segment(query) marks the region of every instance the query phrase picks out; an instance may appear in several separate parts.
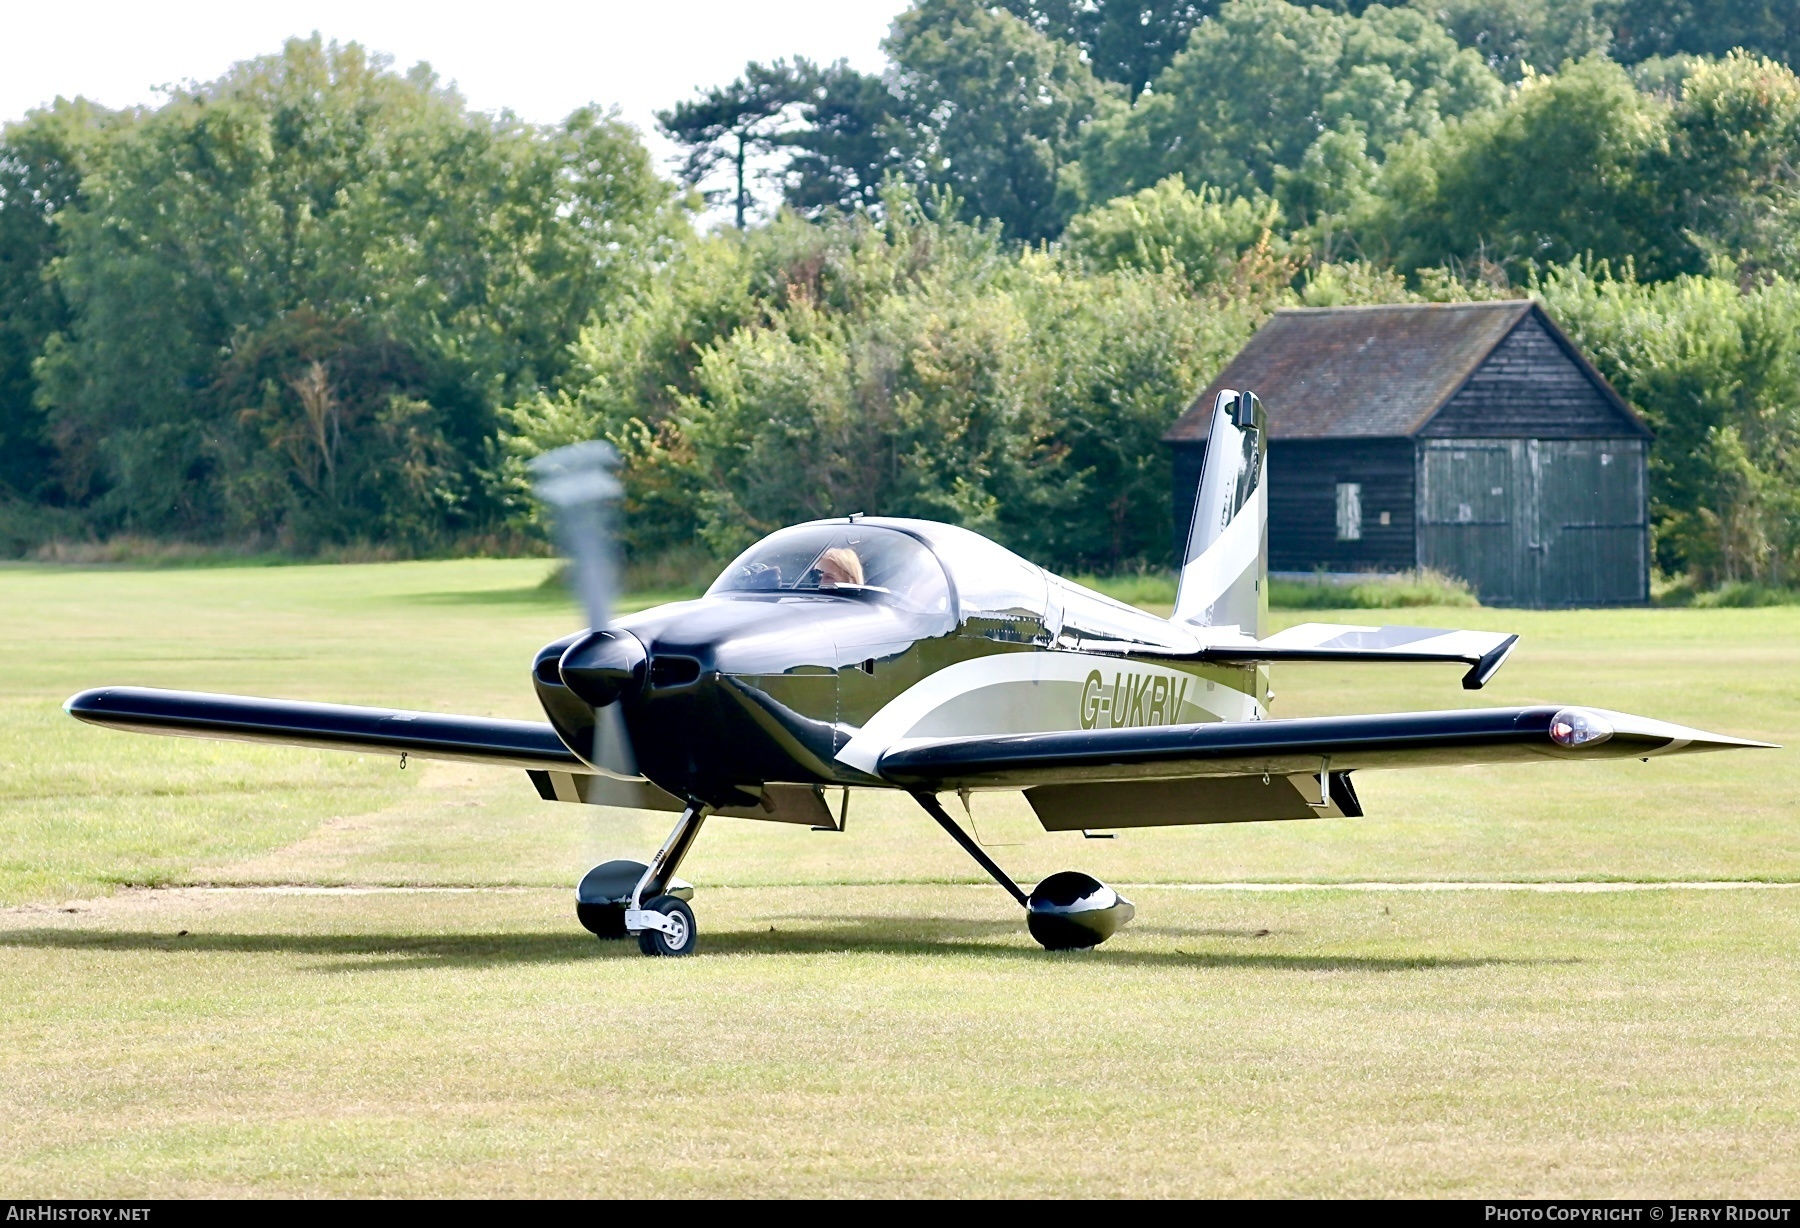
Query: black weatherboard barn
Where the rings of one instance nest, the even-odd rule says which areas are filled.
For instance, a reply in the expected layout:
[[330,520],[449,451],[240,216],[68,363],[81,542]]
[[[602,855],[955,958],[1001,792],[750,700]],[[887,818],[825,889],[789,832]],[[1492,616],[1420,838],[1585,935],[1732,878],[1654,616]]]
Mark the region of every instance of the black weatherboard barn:
[[1249,389],[1266,401],[1269,417],[1269,545],[1272,570],[1358,572],[1430,567],[1465,579],[1490,604],[1533,606],[1629,604],[1648,600],[1647,454],[1651,433],[1538,304],[1518,301],[1282,310],[1267,322],[1164,438],[1173,448],[1176,535],[1186,537],[1214,398],[1221,389]]

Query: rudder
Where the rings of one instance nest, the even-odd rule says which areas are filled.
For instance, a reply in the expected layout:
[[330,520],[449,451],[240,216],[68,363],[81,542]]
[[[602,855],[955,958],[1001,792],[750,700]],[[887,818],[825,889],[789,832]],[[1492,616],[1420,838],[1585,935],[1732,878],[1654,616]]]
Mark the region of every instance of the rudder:
[[1266,410],[1252,392],[1227,390],[1218,393],[1207,440],[1200,483],[1183,558],[1173,621],[1212,627],[1235,627],[1243,635],[1261,639],[1267,620],[1267,565]]

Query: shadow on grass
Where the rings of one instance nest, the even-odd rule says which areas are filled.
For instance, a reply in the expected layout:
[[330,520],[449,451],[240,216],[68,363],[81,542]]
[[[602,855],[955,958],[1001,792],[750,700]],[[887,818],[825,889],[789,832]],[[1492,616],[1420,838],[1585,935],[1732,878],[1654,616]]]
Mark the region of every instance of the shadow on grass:
[[[1385,973],[1574,963],[1578,960],[1466,956],[1381,956],[1297,954],[1267,951],[1101,948],[1080,952],[1047,952],[1029,943],[1021,925],[886,917],[860,918],[796,930],[727,930],[701,934],[698,955],[765,956],[856,954],[974,957],[1002,962],[1077,960],[1109,966],[1177,969],[1238,968],[1301,972]],[[375,972],[404,968],[472,968],[642,958],[634,940],[601,941],[579,932],[529,932],[428,935],[384,933],[302,934],[113,931],[34,929],[0,934],[0,948],[172,954],[266,954],[323,957],[311,970],[329,972]],[[1188,937],[1250,938],[1243,932],[1183,931]]]
[[[1023,935],[1026,931],[1022,920],[981,920],[933,918],[876,914],[836,914],[830,919],[840,925],[852,924],[868,930],[878,930],[898,924],[915,931],[923,927],[950,926],[958,937]],[[1137,936],[1151,935],[1174,938],[1207,938],[1245,940],[1261,940],[1271,936],[1271,931],[1265,928],[1207,928],[1133,922],[1125,932]],[[808,926],[817,924],[821,919],[819,913],[767,914],[759,920]]]

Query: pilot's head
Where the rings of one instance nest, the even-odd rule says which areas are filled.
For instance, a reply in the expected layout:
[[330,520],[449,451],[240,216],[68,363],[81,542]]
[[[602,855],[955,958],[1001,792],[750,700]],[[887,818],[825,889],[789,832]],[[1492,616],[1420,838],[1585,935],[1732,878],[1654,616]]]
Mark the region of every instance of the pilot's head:
[[820,587],[825,589],[843,586],[862,586],[865,582],[862,562],[855,550],[849,547],[835,547],[824,552],[816,565],[820,575]]

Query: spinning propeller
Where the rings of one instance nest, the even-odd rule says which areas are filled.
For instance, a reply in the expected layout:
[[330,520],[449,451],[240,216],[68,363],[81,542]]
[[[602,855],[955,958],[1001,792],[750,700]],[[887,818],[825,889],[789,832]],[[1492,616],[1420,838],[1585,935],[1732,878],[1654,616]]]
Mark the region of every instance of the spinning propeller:
[[618,585],[617,551],[612,526],[613,510],[623,490],[615,475],[618,454],[605,442],[593,441],[563,447],[535,458],[530,464],[538,496],[552,509],[555,535],[571,566],[569,581],[588,614],[590,631],[564,652],[558,666],[564,685],[595,709],[594,741],[588,761],[608,773],[635,778],[638,769],[619,702],[642,689],[648,657],[643,644],[629,632],[612,626],[611,609]]

